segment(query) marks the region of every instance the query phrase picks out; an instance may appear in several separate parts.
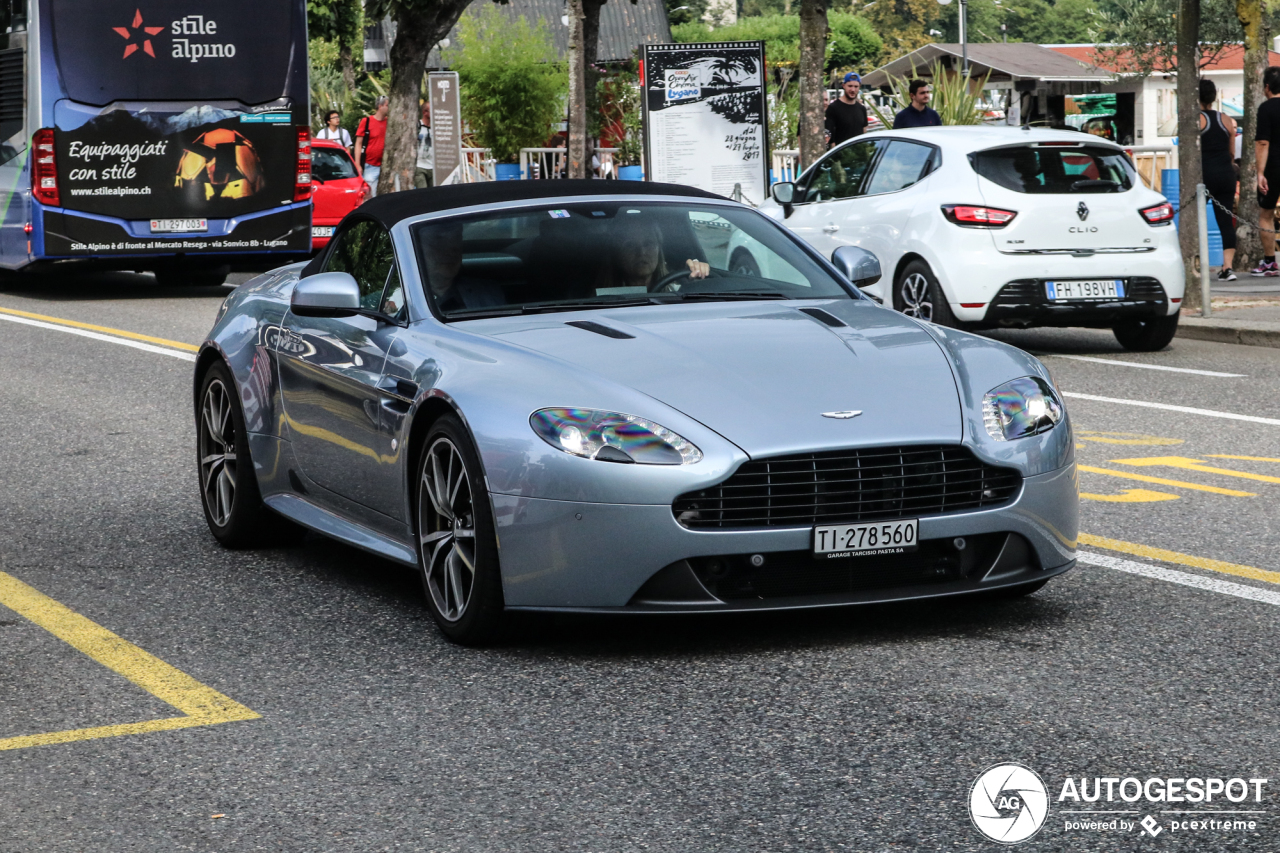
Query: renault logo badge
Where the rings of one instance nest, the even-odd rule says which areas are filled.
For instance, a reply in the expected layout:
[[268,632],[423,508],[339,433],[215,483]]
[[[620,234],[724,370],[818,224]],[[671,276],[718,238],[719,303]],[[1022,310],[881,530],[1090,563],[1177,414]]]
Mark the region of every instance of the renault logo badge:
[[1089,210],[1086,204],[1082,200],[1078,206],[1076,211],[1080,221],[1086,221],[1089,215]]
[[862,414],[862,410],[842,410],[822,413],[822,417],[836,419],[850,419],[858,416]]

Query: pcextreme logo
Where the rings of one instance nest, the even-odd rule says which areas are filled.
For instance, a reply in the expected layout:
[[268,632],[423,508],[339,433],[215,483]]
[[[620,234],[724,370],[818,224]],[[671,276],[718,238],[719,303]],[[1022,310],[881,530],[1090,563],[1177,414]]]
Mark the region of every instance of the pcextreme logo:
[[[171,57],[196,62],[203,58],[230,58],[236,56],[236,46],[232,43],[217,43],[193,40],[190,36],[215,36],[219,27],[216,21],[201,15],[188,15],[171,23],[168,28],[174,37],[171,50]],[[156,57],[151,37],[159,34],[165,30],[164,26],[150,27],[144,26],[142,13],[138,8],[130,26],[112,27],[113,31],[127,40],[122,57],[127,58],[139,50],[152,57]],[[141,46],[136,42],[141,38]]]

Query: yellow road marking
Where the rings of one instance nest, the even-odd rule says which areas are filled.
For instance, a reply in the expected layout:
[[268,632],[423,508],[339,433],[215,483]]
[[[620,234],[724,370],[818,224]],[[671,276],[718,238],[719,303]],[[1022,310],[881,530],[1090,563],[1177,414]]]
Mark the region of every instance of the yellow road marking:
[[1120,495],[1105,495],[1081,492],[1079,497],[1091,500],[1122,503],[1141,503],[1177,500],[1180,496],[1143,489],[1124,489]]
[[1280,463],[1280,458],[1273,458],[1246,456],[1219,454],[1209,454],[1209,458],[1222,458],[1239,460],[1267,462]]
[[1171,467],[1180,469],[1273,483],[1280,483],[1280,477],[1269,476],[1204,465],[1201,460],[1183,457],[1169,456],[1167,457],[1151,457],[1111,460],[1111,464],[1121,464],[1146,467]]
[[259,714],[200,682],[10,575],[0,571],[0,605],[7,607],[178,710],[184,715],[180,717],[0,739],[0,750],[142,733],[260,718]]
[[1266,582],[1280,584],[1280,572],[1259,569],[1254,567],[1194,556],[1138,544],[1081,533],[1078,538],[1081,544],[1153,559]]
[[1234,490],[1188,482],[1161,478],[1127,472],[1123,472],[1083,465],[1078,465],[1079,470],[1147,483],[1184,488],[1231,496],[1244,497],[1256,496],[1256,493]]
[[75,321],[57,317],[4,308],[0,308],[0,313],[72,327],[160,345],[192,352],[199,352],[199,347],[195,345],[118,329]]

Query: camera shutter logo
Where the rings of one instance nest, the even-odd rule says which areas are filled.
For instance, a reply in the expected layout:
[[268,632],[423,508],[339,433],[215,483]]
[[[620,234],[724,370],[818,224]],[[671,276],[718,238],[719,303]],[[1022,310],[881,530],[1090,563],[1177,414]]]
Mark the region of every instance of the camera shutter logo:
[[975,781],[970,792],[969,809],[971,819],[976,829],[989,839],[1000,843],[1013,844],[1028,840],[1040,830],[1048,816],[1049,802],[1047,790],[1041,778],[1026,766],[1016,763],[1002,763],[987,769]]

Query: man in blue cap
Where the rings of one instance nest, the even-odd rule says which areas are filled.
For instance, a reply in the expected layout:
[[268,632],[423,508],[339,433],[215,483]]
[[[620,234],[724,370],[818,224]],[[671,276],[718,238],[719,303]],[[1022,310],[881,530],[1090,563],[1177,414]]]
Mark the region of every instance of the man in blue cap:
[[859,75],[850,71],[844,76],[841,95],[828,105],[825,115],[825,127],[830,136],[829,146],[834,147],[847,140],[862,134],[867,127],[868,119],[866,107],[859,100],[861,83]]

